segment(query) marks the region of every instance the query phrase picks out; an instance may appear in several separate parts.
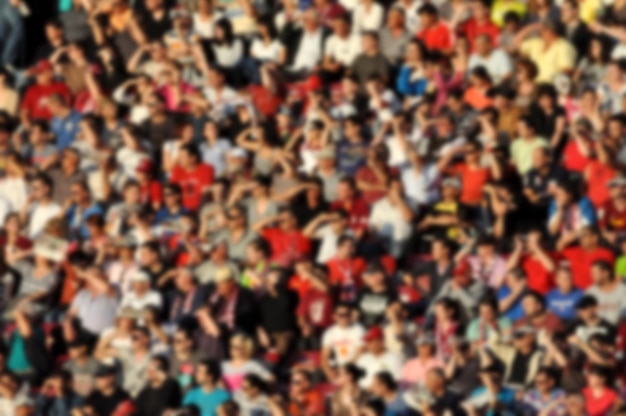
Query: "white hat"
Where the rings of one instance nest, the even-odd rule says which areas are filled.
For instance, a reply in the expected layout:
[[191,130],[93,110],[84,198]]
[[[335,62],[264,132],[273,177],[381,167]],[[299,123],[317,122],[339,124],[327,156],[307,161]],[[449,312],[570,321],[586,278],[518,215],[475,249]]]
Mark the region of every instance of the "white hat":
[[144,271],[140,270],[133,274],[131,278],[131,282],[135,283],[136,282],[150,282],[151,280],[150,275]]

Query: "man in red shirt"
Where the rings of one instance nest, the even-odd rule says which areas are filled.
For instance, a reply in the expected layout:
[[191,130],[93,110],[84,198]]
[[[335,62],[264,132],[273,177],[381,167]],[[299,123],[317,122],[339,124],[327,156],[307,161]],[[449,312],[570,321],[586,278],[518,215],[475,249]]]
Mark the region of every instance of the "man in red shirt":
[[355,257],[356,246],[353,239],[348,236],[341,236],[338,242],[336,256],[327,262],[327,266],[329,274],[329,282],[331,286],[335,287],[341,301],[355,301],[358,290],[362,287],[362,274],[366,268],[366,264],[363,258]]
[[212,184],[214,179],[214,171],[212,166],[200,162],[200,155],[197,147],[193,144],[189,143],[181,147],[179,154],[179,164],[173,168],[170,182],[177,184],[181,187],[183,195],[183,206],[188,209],[194,211],[198,209],[202,201],[202,196]]
[[457,164],[448,169],[446,165],[458,153],[451,151],[440,159],[439,166],[439,171],[445,171],[454,176],[458,176],[462,183],[460,201],[466,205],[475,206],[479,205],[482,201],[483,197],[483,188],[491,178],[491,170],[482,166],[480,162],[482,151],[482,145],[478,142],[470,142],[465,145],[463,162]]
[[429,3],[427,3],[419,8],[418,13],[421,29],[417,34],[417,38],[421,40],[430,50],[435,50],[444,53],[449,53],[452,49],[452,34],[446,24],[439,21],[438,12],[435,6]]
[[610,195],[610,199],[602,205],[598,211],[599,226],[603,237],[610,243],[615,244],[618,237],[626,234],[626,178],[615,178],[608,183]]
[[38,119],[51,120],[53,116],[47,104],[48,99],[52,94],[57,94],[63,98],[67,103],[71,103],[71,96],[69,88],[63,83],[54,80],[53,66],[48,60],[40,60],[30,72],[35,76],[36,82],[27,89],[24,96],[21,107],[20,115],[22,123],[28,126],[32,120]]
[[544,295],[554,287],[554,273],[556,269],[555,255],[546,251],[541,242],[542,234],[540,230],[531,230],[526,237],[526,242],[524,242],[518,237],[515,242],[515,246],[507,262],[507,268],[511,270],[516,267],[521,267],[528,278],[528,285],[531,290],[536,291]]
[[267,240],[270,245],[272,253],[272,261],[283,267],[292,267],[296,261],[309,255],[311,250],[311,245],[309,241],[298,227],[295,214],[288,208],[282,208],[277,217],[278,227],[268,228],[262,231],[263,238]]
[[592,284],[591,271],[591,267],[593,263],[599,260],[604,260],[608,262],[612,265],[614,261],[614,255],[610,250],[599,245],[599,232],[591,227],[586,227],[582,229],[579,239],[579,245],[566,248],[561,252],[562,256],[570,262],[572,272],[575,286],[581,290],[585,290]]
[[361,237],[366,229],[369,216],[369,206],[357,193],[354,178],[350,177],[346,177],[341,179],[337,189],[337,199],[331,206],[331,210],[343,210],[347,212],[349,216],[349,225],[357,237]]
[[480,35],[485,35],[489,37],[492,47],[496,47],[500,29],[491,21],[490,16],[491,11],[488,3],[484,0],[475,0],[471,2],[471,11],[472,17],[467,20],[460,26],[459,31],[467,37],[473,50],[474,48],[474,40]]

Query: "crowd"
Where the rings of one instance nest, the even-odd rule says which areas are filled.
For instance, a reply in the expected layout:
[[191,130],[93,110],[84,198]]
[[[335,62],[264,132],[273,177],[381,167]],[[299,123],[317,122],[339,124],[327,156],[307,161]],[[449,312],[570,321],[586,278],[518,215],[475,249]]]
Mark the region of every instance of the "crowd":
[[[626,416],[626,0],[0,0],[0,416]],[[55,7],[36,28],[44,3]]]

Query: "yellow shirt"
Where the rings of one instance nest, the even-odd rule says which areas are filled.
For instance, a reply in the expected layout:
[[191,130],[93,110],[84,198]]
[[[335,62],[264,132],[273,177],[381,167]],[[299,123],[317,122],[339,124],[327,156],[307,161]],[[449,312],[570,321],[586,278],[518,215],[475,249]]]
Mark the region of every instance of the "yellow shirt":
[[547,141],[541,137],[537,137],[533,140],[529,141],[519,138],[513,141],[510,146],[510,150],[511,160],[520,175],[526,174],[533,166],[532,160],[534,151],[538,148],[548,147]]
[[561,38],[557,39],[546,51],[543,39],[536,37],[527,40],[522,44],[520,49],[522,54],[525,55],[534,62],[538,69],[538,74],[536,80],[539,82],[552,82],[555,76],[564,71],[575,69],[576,52],[571,43]]

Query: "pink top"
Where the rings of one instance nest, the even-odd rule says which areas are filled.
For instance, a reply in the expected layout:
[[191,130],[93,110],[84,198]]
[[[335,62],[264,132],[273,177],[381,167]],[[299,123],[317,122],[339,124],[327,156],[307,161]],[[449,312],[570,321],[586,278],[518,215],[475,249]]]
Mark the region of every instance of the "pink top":
[[433,357],[425,361],[418,358],[407,361],[402,370],[401,381],[407,384],[412,384],[417,383],[422,384],[425,380],[427,372],[435,368],[444,368],[444,363],[438,357]]
[[[158,93],[164,97],[166,109],[169,111],[179,111],[184,112],[189,111],[188,105],[187,103],[176,105],[175,100],[174,87],[171,85],[163,85],[158,89]],[[180,82],[180,93],[181,97],[187,94],[191,94],[194,90],[193,86],[185,82]]]

